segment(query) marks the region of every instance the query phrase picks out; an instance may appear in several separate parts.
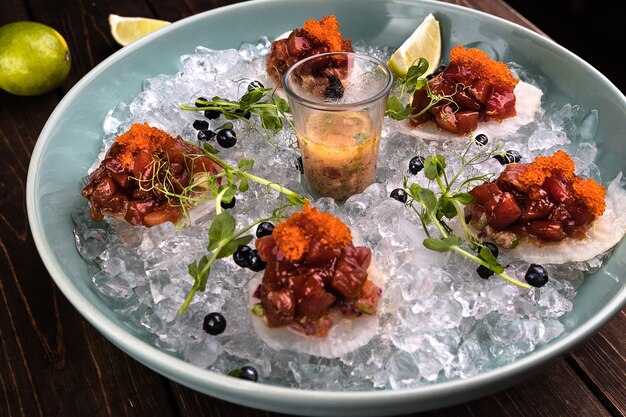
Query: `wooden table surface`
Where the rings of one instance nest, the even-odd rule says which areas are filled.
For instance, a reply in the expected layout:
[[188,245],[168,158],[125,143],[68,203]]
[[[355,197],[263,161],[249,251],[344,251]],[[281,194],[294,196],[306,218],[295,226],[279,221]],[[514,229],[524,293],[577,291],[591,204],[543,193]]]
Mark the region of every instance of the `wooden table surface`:
[[[16,97],[0,91],[0,248],[0,417],[37,416],[190,416],[278,416],[273,413],[247,408],[197,393],[165,378],[136,362],[109,342],[84,320],[57,289],[38,256],[28,225],[25,200],[25,188],[29,159],[38,136],[50,114],[66,92],[91,69],[119,48],[109,33],[108,14],[151,17],[172,21],[237,1],[229,0],[139,0],[135,1],[57,0],[0,0],[0,25],[19,20],[32,20],[47,24],[57,29],[66,38],[73,57],[72,70],[66,83],[57,91],[38,97]],[[505,391],[461,405],[413,415],[426,416],[626,416],[626,316],[623,310],[598,333],[534,377]],[[450,2],[481,10],[540,31],[501,0],[458,0]]]

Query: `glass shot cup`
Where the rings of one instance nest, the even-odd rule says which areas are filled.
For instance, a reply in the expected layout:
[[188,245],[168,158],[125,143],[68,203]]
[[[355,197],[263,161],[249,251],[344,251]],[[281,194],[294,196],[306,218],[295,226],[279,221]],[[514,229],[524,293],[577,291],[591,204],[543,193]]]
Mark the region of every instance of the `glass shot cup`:
[[284,74],[283,84],[289,101],[302,158],[305,179],[312,193],[318,197],[331,197],[341,203],[354,194],[360,193],[375,181],[379,144],[386,104],[393,81],[392,73],[383,62],[371,56],[350,52],[332,52],[310,56],[296,63]]

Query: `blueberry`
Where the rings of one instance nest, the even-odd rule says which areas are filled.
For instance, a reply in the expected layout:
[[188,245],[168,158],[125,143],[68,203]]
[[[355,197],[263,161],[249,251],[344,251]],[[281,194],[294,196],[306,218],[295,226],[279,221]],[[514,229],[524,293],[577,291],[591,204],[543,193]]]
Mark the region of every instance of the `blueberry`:
[[270,222],[265,221],[265,222],[260,223],[257,227],[256,232],[256,237],[259,238],[266,236],[268,236],[272,234],[274,227],[274,225]]
[[324,92],[324,97],[335,100],[342,98],[344,94],[344,88],[342,83],[340,79],[335,75],[328,75],[327,77],[328,81],[328,85]]
[[485,146],[488,142],[489,141],[487,136],[484,134],[479,134],[475,136],[474,141],[477,145],[481,146]]
[[257,89],[263,89],[264,87],[264,86],[260,81],[256,80],[253,80],[255,81],[250,82],[247,88],[248,91],[251,91]]
[[505,165],[508,163],[504,156],[500,154],[496,154],[492,156],[494,157],[493,158],[497,160],[501,165]]
[[303,161],[301,156],[299,156],[296,160],[296,167],[301,174],[303,174]]
[[424,167],[424,157],[420,156],[414,156],[409,162],[409,172],[414,175],[415,175],[421,171]]
[[250,381],[256,382],[258,379],[258,373],[256,369],[254,367],[250,366],[244,366],[240,368],[241,372],[239,376],[239,378]]
[[221,129],[217,134],[217,143],[224,148],[228,148],[232,147],[236,144],[237,140],[236,133],[231,129],[227,128],[225,129]]
[[497,246],[494,243],[490,242],[483,242],[483,246],[487,247],[493,255],[496,259],[497,258],[499,254],[499,250]]
[[403,203],[406,203],[407,199],[408,199],[407,194],[404,189],[400,188],[396,188],[390,193],[390,197],[399,201]]
[[224,317],[221,313],[217,312],[212,312],[204,317],[203,324],[203,330],[207,333],[211,335],[218,335],[224,332],[226,325],[226,321]]
[[193,127],[197,130],[201,131],[203,130],[207,130],[209,127],[209,125],[207,121],[203,120],[195,120],[193,123]]
[[204,103],[200,103],[200,101],[207,102],[208,102],[208,99],[204,97],[198,97],[194,103],[196,107],[202,107],[207,105]]
[[250,119],[251,117],[251,112],[249,111],[244,112],[243,110],[235,110],[233,113],[238,116],[246,119]]
[[476,271],[480,277],[484,279],[488,279],[490,276],[494,275],[494,272],[490,269],[486,267],[483,265],[479,265]]
[[221,207],[224,209],[230,209],[234,207],[236,203],[236,199],[234,195],[229,203],[222,200],[220,202]]
[[222,113],[218,110],[205,110],[204,113],[205,117],[211,120],[213,120],[219,118]]
[[212,139],[216,135],[214,131],[207,129],[206,130],[202,130],[198,131],[197,137],[199,141],[208,141]]
[[239,266],[243,268],[249,268],[251,264],[251,257],[253,252],[251,247],[247,245],[240,245],[237,249],[233,254],[233,261]]
[[503,154],[497,154],[492,157],[497,160],[501,165],[506,165],[510,163],[516,163],[521,161],[521,156],[518,151],[514,150],[508,150]]
[[511,162],[516,163],[520,162],[522,158],[519,152],[515,150],[509,150],[507,151],[506,152],[506,158]]
[[256,272],[262,271],[266,266],[266,262],[264,262],[258,254],[258,251],[255,249],[253,249],[250,258],[250,264],[249,269]]
[[440,65],[435,71],[427,76],[426,79],[429,80],[443,72],[447,67],[446,65]]
[[530,285],[538,288],[544,286],[548,281],[548,274],[544,267],[540,265],[535,264],[531,264],[527,271],[525,275],[525,279]]

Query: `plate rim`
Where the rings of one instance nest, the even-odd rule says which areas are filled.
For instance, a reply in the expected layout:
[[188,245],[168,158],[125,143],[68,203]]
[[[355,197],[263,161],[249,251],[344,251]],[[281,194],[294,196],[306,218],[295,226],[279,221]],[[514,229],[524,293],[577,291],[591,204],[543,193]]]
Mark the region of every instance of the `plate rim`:
[[[280,411],[286,408],[273,408],[267,399],[273,397],[280,398],[293,412],[296,408],[309,412],[324,411],[324,403],[331,400],[336,410],[354,407],[354,401],[359,401],[359,409],[374,407],[378,410],[385,405],[401,407],[443,397],[459,396],[459,401],[451,401],[450,405],[476,398],[475,394],[465,398],[462,394],[476,389],[499,384],[500,388],[486,390],[484,395],[505,388],[507,380],[523,378],[525,374],[539,369],[546,363],[567,352],[593,335],[620,310],[626,301],[626,284],[597,313],[565,336],[536,350],[509,364],[485,371],[473,377],[455,379],[417,387],[397,390],[335,391],[301,389],[239,380],[193,365],[162,351],[127,331],[124,326],[114,323],[97,308],[84,300],[78,290],[65,275],[48,242],[44,237],[42,223],[35,209],[37,205],[35,193],[38,167],[53,131],[64,112],[85,87],[117,61],[170,32],[197,20],[251,6],[262,7],[266,3],[287,3],[293,0],[254,0],[213,9],[184,18],[117,51],[102,61],[80,79],[65,95],[51,114],[40,134],[32,153],[27,176],[26,189],[26,199],[29,224],[37,250],[50,275],[63,294],[85,319],[105,337],[125,353],[157,373],[200,392],[256,408]],[[389,3],[433,6],[443,13],[447,10],[454,10],[515,27],[544,47],[565,55],[596,75],[626,101],[621,92],[608,78],[584,60],[545,36],[518,24],[488,13],[458,5],[431,0],[384,0]],[[247,401],[240,401],[242,393]]]

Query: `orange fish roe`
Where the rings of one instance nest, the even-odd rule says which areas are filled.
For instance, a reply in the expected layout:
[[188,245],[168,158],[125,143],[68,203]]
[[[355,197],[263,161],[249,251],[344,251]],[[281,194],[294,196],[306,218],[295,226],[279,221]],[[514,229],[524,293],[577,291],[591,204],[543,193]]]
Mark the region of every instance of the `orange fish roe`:
[[582,179],[574,174],[575,168],[575,163],[567,153],[560,149],[551,156],[541,156],[536,158],[535,161],[529,164],[525,164],[517,176],[518,186],[521,190],[527,190],[533,185],[541,186],[547,178],[559,171],[561,177],[572,179],[572,187],[577,197],[581,199],[594,215],[601,216],[605,209],[606,205],[605,201],[606,193],[605,187],[599,184],[594,179]]
[[541,186],[546,178],[551,176],[553,171],[559,171],[563,177],[570,178],[574,177],[575,163],[567,153],[559,149],[554,155],[545,157],[541,156],[536,158],[534,162],[525,165],[523,170],[518,175],[518,180],[524,190],[528,189],[531,185],[537,185]]
[[606,197],[606,188],[590,178],[586,180],[576,176],[573,181],[573,188],[576,193],[584,202],[587,207],[592,211],[594,215],[599,216],[603,214],[606,207],[605,199]]
[[140,150],[146,150],[153,153],[161,147],[171,136],[166,132],[154,127],[149,126],[146,122],[142,124],[132,124],[129,130],[115,139],[123,148],[122,153],[117,156],[119,160],[125,168],[129,168],[133,161],[133,154]]
[[272,235],[280,250],[289,261],[298,261],[309,249],[311,242],[318,240],[322,243],[332,248],[342,248],[352,244],[352,239],[350,229],[336,217],[329,213],[317,211],[317,208],[311,208],[308,202],[306,202],[301,212],[295,213],[284,221],[279,222],[274,229]]
[[450,62],[470,67],[478,78],[499,86],[513,88],[516,86],[519,80],[513,77],[508,67],[504,63],[492,60],[486,53],[481,50],[474,48],[468,48],[458,45],[450,50]]
[[339,24],[333,14],[322,18],[319,22],[312,19],[306,21],[303,26],[302,29],[308,37],[317,42],[330,48],[330,51],[343,51],[343,39],[339,30]]

